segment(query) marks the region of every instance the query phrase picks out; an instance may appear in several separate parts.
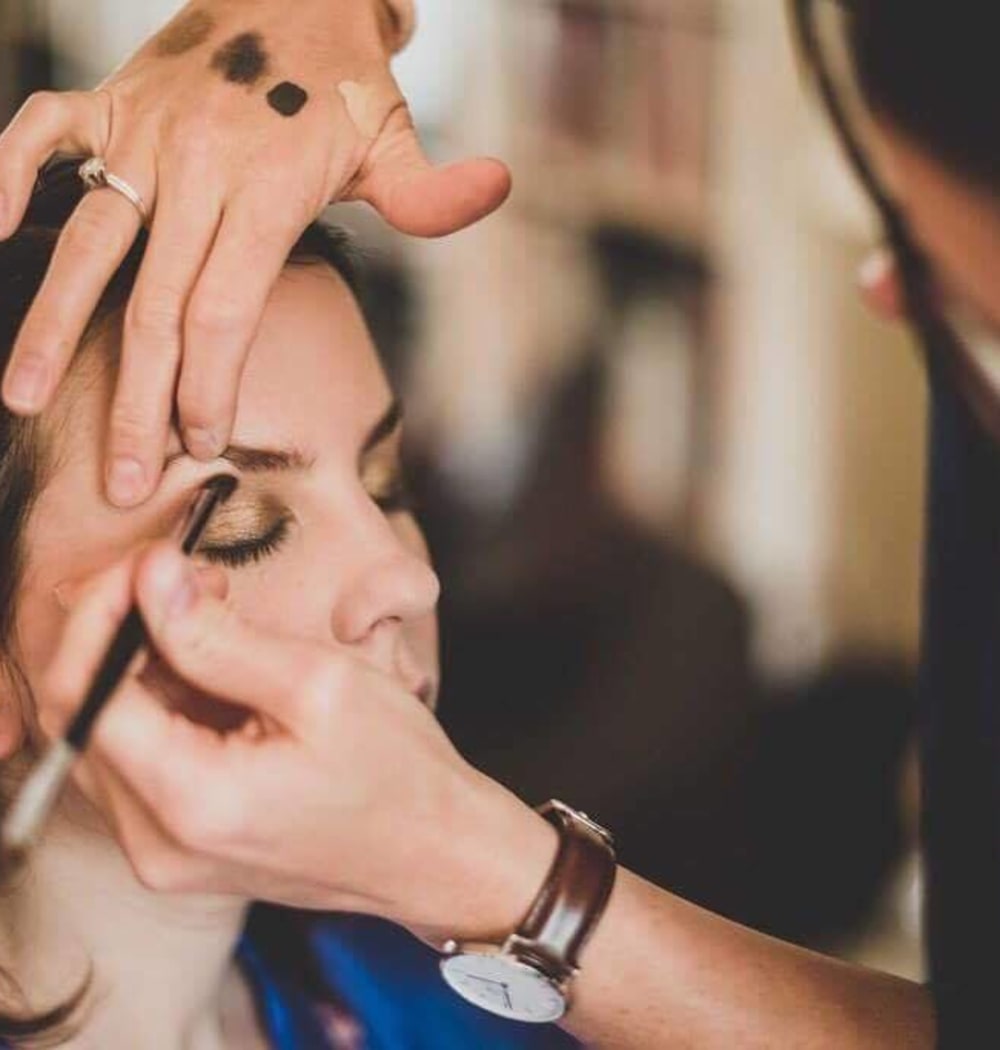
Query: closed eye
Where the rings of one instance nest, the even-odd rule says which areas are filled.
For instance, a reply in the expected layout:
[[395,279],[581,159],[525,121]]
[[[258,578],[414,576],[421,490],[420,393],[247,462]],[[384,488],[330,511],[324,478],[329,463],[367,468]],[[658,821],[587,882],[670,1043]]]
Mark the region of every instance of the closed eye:
[[264,534],[256,537],[248,537],[229,544],[203,544],[197,553],[211,563],[218,564],[231,568],[238,568],[252,563],[256,563],[278,551],[287,539],[291,522],[291,515],[285,515],[277,520]]

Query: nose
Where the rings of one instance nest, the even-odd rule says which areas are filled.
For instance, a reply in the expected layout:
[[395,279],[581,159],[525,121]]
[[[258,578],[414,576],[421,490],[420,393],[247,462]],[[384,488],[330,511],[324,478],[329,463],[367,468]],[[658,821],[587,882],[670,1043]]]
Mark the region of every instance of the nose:
[[421,542],[405,543],[392,528],[384,527],[377,542],[366,544],[367,550],[357,550],[354,571],[341,591],[332,613],[332,632],[339,643],[356,646],[366,644],[376,648],[385,646],[387,636],[397,633],[386,628],[429,615],[435,608],[440,592],[439,579],[429,564]]

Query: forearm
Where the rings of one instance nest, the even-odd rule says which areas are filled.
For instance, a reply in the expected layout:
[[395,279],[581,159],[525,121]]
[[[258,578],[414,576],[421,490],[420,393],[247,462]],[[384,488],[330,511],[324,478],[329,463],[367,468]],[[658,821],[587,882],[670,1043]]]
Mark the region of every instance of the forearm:
[[923,986],[818,955],[764,936],[687,903],[622,870],[611,904],[585,955],[567,1027],[589,1045],[626,1050],[633,1048],[665,1047],[710,1050],[793,1047],[797,1050],[863,1050],[933,1047],[935,1028],[931,997]]
[[[586,1045],[613,1050],[780,1050],[923,1050],[934,1046],[935,1025],[931,997],[924,986],[851,965],[776,940],[694,906],[620,868],[610,904],[583,953],[565,1026]],[[551,865],[557,841],[553,827],[498,784],[479,777],[461,790],[462,815],[438,823],[441,839],[427,852],[441,860],[421,896],[436,917],[419,931],[434,943],[453,935],[460,941],[498,943],[521,921]]]

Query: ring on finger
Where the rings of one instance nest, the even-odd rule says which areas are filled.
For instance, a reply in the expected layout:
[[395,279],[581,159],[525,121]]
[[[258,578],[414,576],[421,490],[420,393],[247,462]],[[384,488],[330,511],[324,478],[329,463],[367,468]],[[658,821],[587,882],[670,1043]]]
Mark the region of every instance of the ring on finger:
[[108,170],[107,164],[104,158],[95,156],[86,160],[78,169],[78,173],[87,191],[106,188],[111,189],[123,196],[135,207],[145,225],[148,221],[149,215],[147,207],[141,195],[130,183]]

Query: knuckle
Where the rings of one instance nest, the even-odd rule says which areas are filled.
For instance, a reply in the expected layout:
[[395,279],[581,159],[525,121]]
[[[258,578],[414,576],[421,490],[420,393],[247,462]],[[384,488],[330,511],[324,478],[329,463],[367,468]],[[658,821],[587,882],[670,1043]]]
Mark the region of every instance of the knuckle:
[[246,304],[230,293],[223,292],[218,294],[207,294],[197,297],[191,304],[188,317],[188,331],[193,337],[210,339],[229,337],[248,329],[251,321],[250,312]]
[[22,106],[21,113],[24,118],[32,120],[46,120],[56,118],[64,112],[66,103],[63,97],[59,92],[49,90],[35,91],[28,97]]
[[133,333],[140,336],[149,335],[157,336],[179,334],[180,319],[183,307],[183,298],[180,294],[165,288],[159,288],[154,290],[142,291],[133,296],[126,311],[126,327]]
[[178,414],[185,427],[216,427],[221,424],[229,428],[236,412],[236,388],[238,384],[238,375],[230,376],[229,371],[217,364],[211,373],[203,374],[201,370],[191,368],[190,363],[184,370],[177,390],[177,402]]
[[112,411],[110,422],[113,446],[119,449],[134,449],[151,441],[155,435],[155,425],[152,413],[133,403],[126,401],[116,405]]

